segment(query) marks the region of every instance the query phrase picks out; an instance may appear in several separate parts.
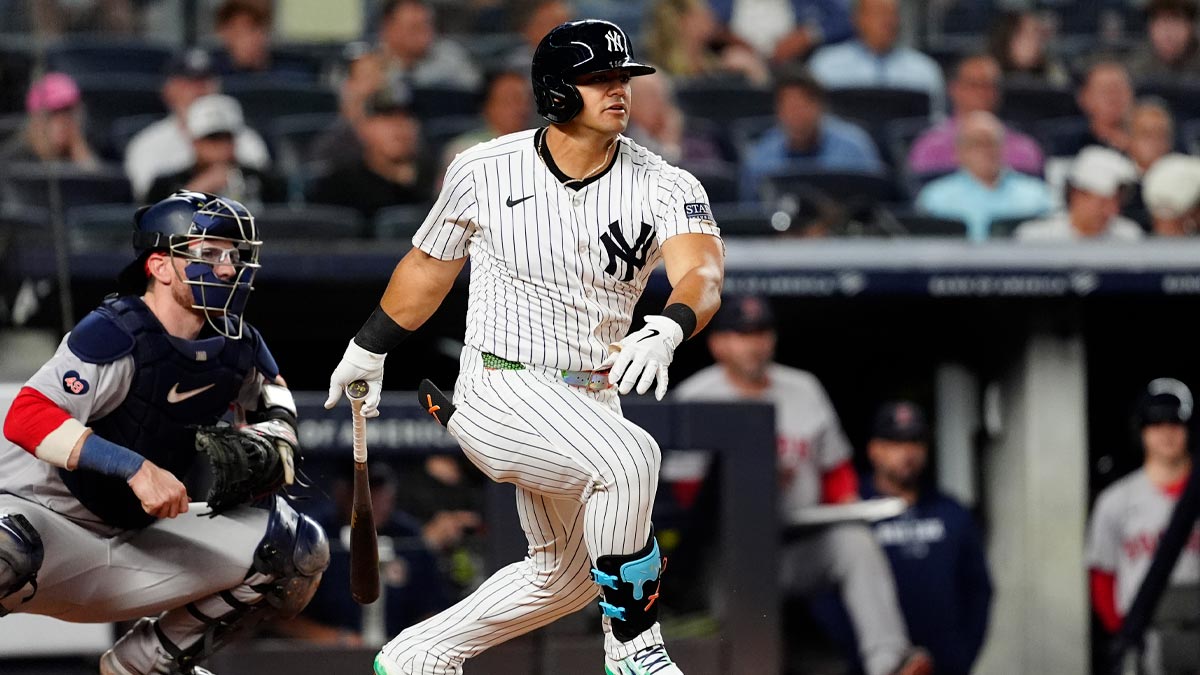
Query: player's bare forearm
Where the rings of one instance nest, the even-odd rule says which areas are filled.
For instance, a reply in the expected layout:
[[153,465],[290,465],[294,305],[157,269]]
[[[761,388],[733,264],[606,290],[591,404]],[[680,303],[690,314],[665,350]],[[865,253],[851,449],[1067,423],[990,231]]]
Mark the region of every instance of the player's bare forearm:
[[386,289],[380,301],[380,305],[393,321],[408,330],[415,330],[425,323],[441,304],[453,286],[455,280],[466,262],[466,258],[446,261],[435,258],[417,248],[413,248],[396,266]]
[[663,254],[669,280],[674,288],[666,304],[683,303],[694,311],[697,320],[696,333],[704,328],[719,308],[724,272],[724,251],[720,240],[712,235],[691,233],[678,235],[670,238],[663,244]]

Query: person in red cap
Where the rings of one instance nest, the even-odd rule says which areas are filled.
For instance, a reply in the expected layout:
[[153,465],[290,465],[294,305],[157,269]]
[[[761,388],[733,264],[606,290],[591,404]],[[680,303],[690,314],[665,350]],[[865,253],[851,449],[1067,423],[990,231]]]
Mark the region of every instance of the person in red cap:
[[80,90],[74,80],[64,73],[48,73],[33,83],[26,96],[27,123],[23,133],[17,135],[0,152],[0,157],[7,161],[64,161],[86,169],[95,169],[99,162],[85,139]]

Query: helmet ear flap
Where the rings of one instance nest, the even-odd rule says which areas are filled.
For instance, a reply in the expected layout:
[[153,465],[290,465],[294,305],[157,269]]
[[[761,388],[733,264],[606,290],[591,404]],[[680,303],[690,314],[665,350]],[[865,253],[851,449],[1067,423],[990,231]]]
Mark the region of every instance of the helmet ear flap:
[[560,124],[568,122],[582,110],[583,100],[576,87],[567,83],[563,79],[549,75],[542,78],[541,87],[534,89],[537,93],[539,113],[550,122]]

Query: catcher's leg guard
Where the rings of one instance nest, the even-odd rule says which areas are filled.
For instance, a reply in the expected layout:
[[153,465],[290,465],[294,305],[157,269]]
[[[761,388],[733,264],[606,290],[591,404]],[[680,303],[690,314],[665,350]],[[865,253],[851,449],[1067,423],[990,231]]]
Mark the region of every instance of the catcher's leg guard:
[[[26,602],[32,598],[37,590],[37,574],[44,560],[44,549],[40,536],[23,514],[0,514],[0,617],[7,615],[14,605]],[[8,598],[8,610],[3,602]],[[14,600],[9,596],[15,596],[19,600]]]
[[199,672],[195,665],[212,654],[243,630],[269,618],[292,616],[302,610],[311,598],[329,561],[328,542],[323,531],[315,521],[294,511],[280,496],[272,504],[265,533],[254,553],[253,564],[242,585],[218,593],[166,612],[156,619],[142,619],[114,647],[113,654],[128,671],[137,675]]
[[603,614],[611,620],[613,635],[622,642],[632,641],[657,622],[658,612],[657,600],[664,560],[661,555],[652,529],[649,540],[644,548],[632,554],[600,556],[596,561],[596,568],[592,569],[593,580],[601,589],[603,600],[599,603]]

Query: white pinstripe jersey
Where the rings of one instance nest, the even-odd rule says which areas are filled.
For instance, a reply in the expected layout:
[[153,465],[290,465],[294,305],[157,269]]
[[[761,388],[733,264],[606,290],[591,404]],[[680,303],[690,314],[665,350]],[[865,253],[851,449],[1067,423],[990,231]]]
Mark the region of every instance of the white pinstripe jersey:
[[448,169],[440,196],[412,243],[433,257],[448,260],[471,256],[471,275],[465,340],[468,345],[511,361],[564,369],[595,369],[608,356],[608,345],[626,336],[635,306],[661,256],[661,242],[680,233],[702,233],[720,237],[704,189],[694,177],[621,135],[610,168],[574,189],[563,184],[538,151],[537,142],[544,130],[525,130],[477,145],[458,155]]

